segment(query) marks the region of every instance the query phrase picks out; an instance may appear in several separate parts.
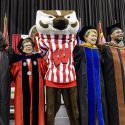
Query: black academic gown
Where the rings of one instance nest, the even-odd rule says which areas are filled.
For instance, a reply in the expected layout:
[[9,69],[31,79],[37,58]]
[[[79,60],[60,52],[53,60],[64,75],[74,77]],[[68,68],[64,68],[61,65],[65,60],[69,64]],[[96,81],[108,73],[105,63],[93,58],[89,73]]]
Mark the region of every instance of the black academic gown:
[[111,42],[107,42],[106,45],[102,46],[102,50],[103,62],[103,70],[105,85],[106,94],[107,102],[108,115],[109,121],[109,125],[125,125],[125,50],[124,46],[123,48],[117,47],[119,46]]
[[10,109],[10,78],[9,67],[9,63],[10,63],[13,51],[12,52],[10,48],[9,51],[5,50],[4,47],[0,46],[0,125],[9,125],[9,121]]
[[[74,50],[74,61],[76,72],[77,83],[78,89],[78,102],[80,117],[80,124],[83,125],[95,125],[97,121],[97,119],[101,119],[98,122],[99,125],[108,125],[107,114],[107,109],[105,95],[104,88],[104,84],[100,66],[100,57],[99,52],[97,48],[93,48],[84,46],[76,46]],[[98,96],[97,98],[97,92],[99,96],[99,93],[97,91],[97,86],[100,87],[100,97]],[[96,79],[96,75],[97,73],[99,77],[97,79],[99,80],[94,80]],[[94,69],[94,63],[96,64]],[[99,115],[97,115],[97,111]],[[96,69],[98,69],[100,70],[96,70]],[[99,62],[97,63],[94,62]],[[94,56],[95,55],[96,55],[95,57]],[[95,60],[93,59],[95,58]],[[97,57],[97,60],[96,58]],[[97,68],[96,67],[97,65]]]

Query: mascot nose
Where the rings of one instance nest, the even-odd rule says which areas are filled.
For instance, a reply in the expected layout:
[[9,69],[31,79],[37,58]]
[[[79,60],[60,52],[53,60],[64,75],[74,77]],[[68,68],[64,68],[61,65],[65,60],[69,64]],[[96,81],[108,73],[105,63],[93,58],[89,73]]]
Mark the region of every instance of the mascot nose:
[[68,20],[63,17],[58,17],[57,19],[56,17],[53,21],[53,26],[55,29],[62,30],[66,29],[69,22]]

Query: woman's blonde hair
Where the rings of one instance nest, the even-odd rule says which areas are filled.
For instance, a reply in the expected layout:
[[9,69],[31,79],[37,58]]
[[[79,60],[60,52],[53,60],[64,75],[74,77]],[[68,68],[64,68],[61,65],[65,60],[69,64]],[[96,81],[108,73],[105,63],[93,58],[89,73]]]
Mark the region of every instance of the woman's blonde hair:
[[97,30],[95,29],[91,29],[87,30],[84,36],[86,37],[92,32],[97,33]]

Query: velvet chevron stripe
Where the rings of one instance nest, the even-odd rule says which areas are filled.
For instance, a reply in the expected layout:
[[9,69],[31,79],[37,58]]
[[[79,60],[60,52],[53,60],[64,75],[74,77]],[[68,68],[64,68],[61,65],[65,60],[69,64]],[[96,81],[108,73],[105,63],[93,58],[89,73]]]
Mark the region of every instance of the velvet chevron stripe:
[[123,87],[122,78],[122,74],[121,65],[122,65],[120,61],[120,58],[124,58],[123,54],[122,56],[119,56],[118,54],[118,50],[115,48],[110,48],[112,53],[113,53],[113,57],[114,63],[115,73],[116,85],[117,99],[118,103],[118,107],[119,121],[119,125],[123,125],[125,123],[124,118],[125,114],[125,110],[124,97]]
[[96,88],[96,98],[97,108],[98,112],[97,110],[98,114],[98,121],[99,125],[104,125],[104,121],[103,117],[102,108],[101,93],[101,88],[100,84],[101,86],[100,81],[100,59],[99,61],[100,57],[99,59],[99,54],[97,49],[93,49],[92,52],[93,50],[93,62],[94,62],[93,66],[94,68],[95,82],[96,86],[95,84]]
[[[33,109],[32,122],[33,122],[32,125],[38,125],[38,121],[39,121],[38,117],[39,109],[39,80],[38,65],[37,66],[38,62],[36,58],[32,58],[32,71],[33,75],[32,73],[33,77],[32,90],[33,88],[32,92],[33,91],[32,95],[33,99],[32,104]],[[33,62],[36,62],[36,65],[33,64]]]
[[88,115],[89,121],[89,125],[95,125],[96,121],[95,122],[96,116],[96,102],[95,95],[94,86],[95,88],[94,84],[94,80],[93,71],[94,73],[93,69],[93,65],[92,62],[93,64],[91,49],[87,48],[85,48],[86,58],[87,67],[87,71],[88,85],[88,113],[89,111]]
[[24,63],[27,61],[25,60],[23,61],[22,62],[22,82],[23,96],[23,119],[24,125],[30,125],[30,95],[29,80],[29,76],[27,74],[28,70],[28,66],[23,66],[23,62]]
[[[85,46],[86,60],[87,66],[87,70],[88,86],[88,108],[89,116],[88,114],[89,120],[89,125],[96,125],[96,117],[98,113],[98,121],[99,125],[104,125],[104,122],[102,110],[101,94],[100,79],[100,71],[99,66],[100,68],[100,63],[99,58],[98,51],[97,49],[93,49],[87,48]],[[97,108],[97,112],[96,110]]]

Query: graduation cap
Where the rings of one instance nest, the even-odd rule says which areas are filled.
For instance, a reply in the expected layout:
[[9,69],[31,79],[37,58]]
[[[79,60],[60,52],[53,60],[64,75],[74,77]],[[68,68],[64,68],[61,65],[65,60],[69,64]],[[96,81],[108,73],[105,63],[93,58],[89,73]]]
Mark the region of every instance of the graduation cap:
[[106,28],[107,34],[109,35],[113,33],[113,31],[115,31],[117,29],[121,29],[121,23],[119,22],[120,23],[116,23]]
[[80,40],[85,41],[84,37],[87,31],[91,29],[95,29],[96,31],[96,28],[92,26],[86,26],[84,27],[80,30],[79,35]]
[[26,42],[31,42],[34,48],[35,44],[31,38],[29,37],[24,39],[22,38],[21,38],[17,46],[18,50],[22,53],[23,45],[25,43],[27,43],[23,41],[25,40],[29,40]]

